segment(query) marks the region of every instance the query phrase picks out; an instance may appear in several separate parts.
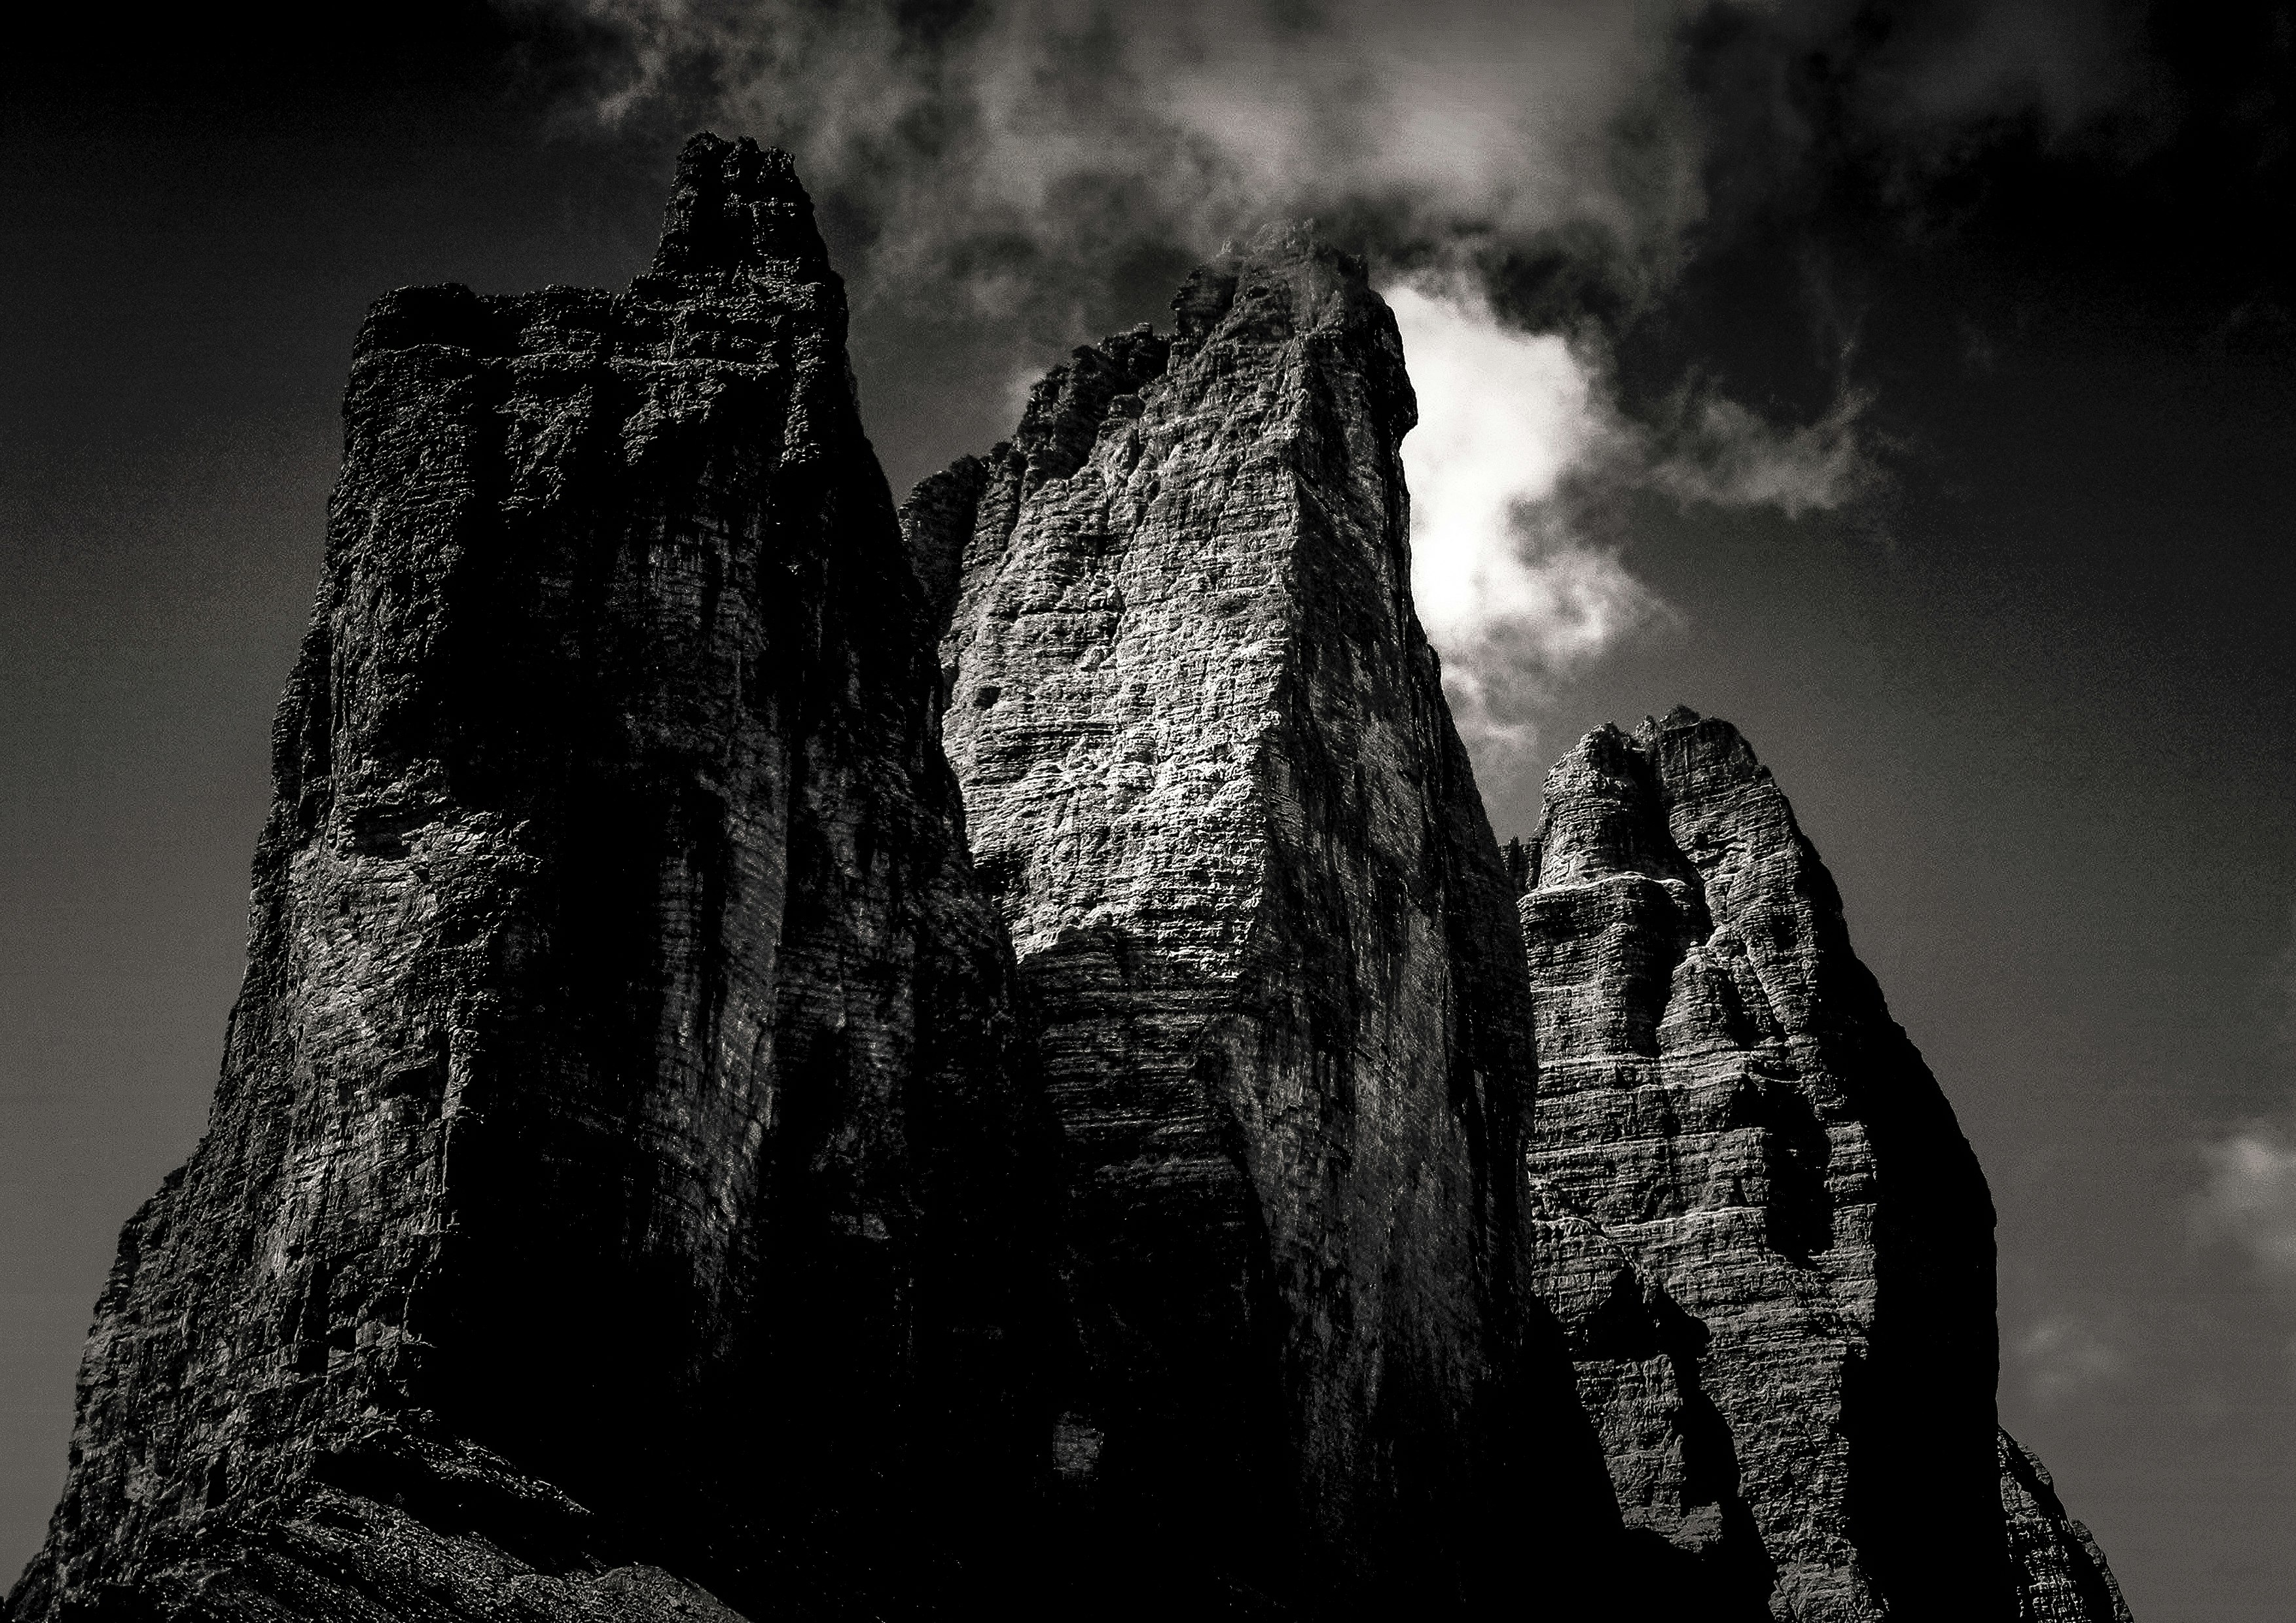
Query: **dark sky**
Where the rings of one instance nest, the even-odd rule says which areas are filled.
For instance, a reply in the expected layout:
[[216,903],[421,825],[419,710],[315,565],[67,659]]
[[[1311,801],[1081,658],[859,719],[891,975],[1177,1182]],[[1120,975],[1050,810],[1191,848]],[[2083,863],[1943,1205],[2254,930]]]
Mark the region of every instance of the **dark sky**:
[[[29,1556],[62,1480],[76,1356],[120,1224],[199,1133],[244,948],[247,860],[265,808],[267,723],[316,583],[348,348],[367,300],[393,285],[458,279],[487,291],[624,283],[649,256],[676,137],[701,122],[791,144],[851,279],[863,407],[896,488],[1009,429],[1021,382],[1068,343],[1163,313],[1177,273],[1258,212],[1314,212],[1396,282],[1431,275],[1492,320],[1566,336],[1606,436],[1525,519],[1524,555],[1607,568],[1635,611],[1573,640],[1533,618],[1454,660],[1498,697],[1477,759],[1501,834],[1536,827],[1538,768],[1585,727],[1685,703],[1736,720],[1775,770],[1841,884],[1856,941],[1962,1116],[2001,1209],[2002,1412],[2104,1544],[2141,1622],[2285,1619],[2296,1582],[2296,400],[2288,8],[1971,5],[1778,5],[1552,6],[1438,7],[1406,37],[1346,9],[1293,4],[1168,26],[1054,5],[357,6],[293,38],[102,16],[0,58],[0,1568]],[[1828,422],[1826,480],[1793,462]]]

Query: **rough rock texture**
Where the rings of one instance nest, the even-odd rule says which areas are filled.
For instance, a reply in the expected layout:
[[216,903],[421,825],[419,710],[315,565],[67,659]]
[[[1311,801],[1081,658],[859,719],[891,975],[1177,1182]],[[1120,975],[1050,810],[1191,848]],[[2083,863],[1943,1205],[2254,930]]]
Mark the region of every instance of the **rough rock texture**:
[[[1742,739],[1692,714],[1591,735],[1553,775],[1540,841],[1497,851],[1411,604],[1399,440],[1415,414],[1394,323],[1352,259],[1283,230],[1194,274],[1168,340],[1143,327],[1079,351],[1037,388],[1014,439],[923,483],[896,521],[845,368],[843,297],[785,157],[700,136],[684,152],[657,261],[627,292],[407,290],[377,304],[357,345],[324,581],[275,734],[275,804],[257,855],[249,963],[206,1138],[127,1226],[85,1360],[67,1492],[5,1615],[42,1623],[541,1623],[954,1616],[1482,1617],[2127,1623],[2111,1573],[2036,1460],[1995,1428],[1990,1201],[1949,1109],[1849,950],[1832,883]],[[1534,1024],[1548,1079],[1533,1135]]]
[[1535,1611],[1570,1603],[1554,1550],[1584,1558],[1615,1520],[1550,1324],[1520,1290],[1522,1133],[1534,1078],[1529,1009],[1504,870],[1408,596],[1407,506],[1396,447],[1416,414],[1393,320],[1354,260],[1279,230],[1195,273],[1175,301],[1178,331],[1168,345],[1143,328],[1082,351],[1038,387],[1015,440],[924,482],[904,511],[917,572],[947,603],[946,744],[964,786],[976,867],[999,897],[1045,1029],[1042,1064],[1070,1152],[1069,1266],[1080,1335],[1060,1445],[1062,1470],[1112,1522],[1159,1529],[1159,1560],[1224,1563],[1280,1594],[1344,1595],[1347,1604]]
[[2019,1577],[2019,1623],[2131,1623],[2129,1612],[2102,1553],[2085,1525],[2067,1515],[2046,1467],[2004,1430],[1997,1433],[2000,1487],[2011,1553]]
[[1634,1554],[1632,1563],[1651,1615],[1750,1623],[1767,1619],[1774,1571],[1737,1488],[1737,1465],[1728,1428],[1702,1387],[1699,1359],[1711,1338],[1616,1242],[1552,1184],[1539,1179],[1532,1184],[1529,1258],[1547,1303],[1562,1324],[1584,1409],[1597,1428]]
[[972,880],[956,791],[934,739],[932,638],[845,365],[843,297],[786,158],[700,136],[684,152],[658,258],[629,290],[480,298],[458,286],[403,291],[376,304],[357,343],[324,584],[275,729],[276,802],[256,857],[250,959],[206,1137],[127,1228],[83,1367],[70,1477],[46,1545],[9,1600],[9,1617],[643,1618],[732,1616],[693,1578],[729,1594],[882,1510],[880,1480],[931,1483],[938,1461],[960,1461],[973,1504],[1050,1429],[1021,1423],[1038,1213],[1029,1207],[1032,1084],[1015,1029],[1004,928]]
[[1733,727],[1680,709],[1628,734],[1611,727],[1591,734],[1554,769],[1520,909],[1538,1006],[1543,1091],[1532,1151],[1535,1266],[1562,1321],[1628,1525],[1673,1547],[1676,1582],[1710,1598],[1702,1614],[1823,1620],[2013,1619],[2020,1602],[2005,1525],[1993,1410],[1997,1358],[1990,1195],[1948,1103],[1850,949],[1835,889],[1775,783]]

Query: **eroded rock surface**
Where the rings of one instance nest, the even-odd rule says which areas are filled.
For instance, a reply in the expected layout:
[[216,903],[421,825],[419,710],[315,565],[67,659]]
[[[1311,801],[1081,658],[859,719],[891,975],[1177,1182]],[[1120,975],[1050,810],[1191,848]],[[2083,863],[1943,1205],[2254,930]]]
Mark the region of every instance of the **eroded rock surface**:
[[2103,1554],[2086,1525],[2068,1515],[2056,1492],[2054,1480],[2038,1458],[2004,1430],[1997,1434],[2000,1487],[2011,1554],[2018,1575],[2019,1623],[2131,1623],[2129,1612]]
[[925,482],[904,510],[917,571],[947,605],[946,742],[964,787],[976,867],[998,896],[1044,1027],[1043,1065],[1070,1152],[1069,1268],[1080,1329],[1064,1430],[1070,1473],[1111,1520],[1170,1530],[1158,1559],[1223,1562],[1285,1594],[1344,1595],[1357,1607],[1568,1609],[1574,1570],[1617,1525],[1548,1321],[1518,1288],[1524,1232],[1520,1154],[1534,1078],[1529,1009],[1505,873],[1408,595],[1407,504],[1396,447],[1416,412],[1393,321],[1354,260],[1281,230],[1196,272],[1178,296],[1169,344],[1142,329],[1083,351],[1038,388],[1015,440]]
[[1776,786],[1734,728],[1681,709],[1628,734],[1611,727],[1590,734],[1553,770],[1520,910],[1538,1004],[1543,1093],[1529,1160],[1539,1212],[1533,1254],[1542,1285],[1555,1299],[1628,1523],[1673,1549],[1677,1582],[1707,1594],[1715,1614],[1857,1623],[1888,1618],[2013,1619],[2031,1598],[2011,1557],[1993,1416],[1997,1355],[1990,1195],[1942,1094],[1850,948],[1836,890]]
[[127,1227],[83,1367],[70,1478],[46,1545],[10,1599],[9,1617],[508,1618],[731,1617],[706,1585],[800,1593],[783,1558],[879,1513],[880,1486],[962,1463],[967,1504],[981,1503],[1049,1427],[1024,1423],[1032,1270],[1031,1094],[1001,920],[972,883],[955,787],[934,739],[932,638],[849,380],[843,295],[785,157],[700,136],[685,150],[658,258],[627,291],[406,290],[376,304],[357,344],[320,599],[275,728],[275,805],[257,852],[249,963],[205,1139]]
[[[628,291],[406,290],[378,303],[358,340],[319,604],[275,734],[275,804],[257,854],[249,963],[206,1138],[127,1228],[83,1367],[70,1476],[46,1545],[7,1602],[11,1619],[653,1623],[917,1615],[1574,1618],[2127,1623],[2103,1560],[2035,1460],[1995,1428],[1990,1202],[1950,1110],[1849,949],[1831,881],[1742,738],[1692,714],[1590,736],[1552,775],[1541,840],[1502,858],[1411,606],[1400,442],[1415,413],[1393,321],[1354,260],[1284,230],[1194,274],[1168,340],[1142,327],[1081,350],[1037,388],[1015,438],[920,485],[897,521],[852,398],[842,295],[786,158],[700,136],[684,152],[659,256]],[[1547,1078],[1533,1134],[1534,1024]]]

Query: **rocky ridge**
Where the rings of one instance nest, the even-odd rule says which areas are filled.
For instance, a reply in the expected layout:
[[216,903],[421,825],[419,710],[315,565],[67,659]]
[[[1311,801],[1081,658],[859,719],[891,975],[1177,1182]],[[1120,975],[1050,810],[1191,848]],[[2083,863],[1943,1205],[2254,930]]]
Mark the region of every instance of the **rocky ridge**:
[[2068,1515],[2056,1493],[2053,1479],[2038,1457],[2004,1430],[1997,1433],[2001,1489],[2012,1559],[2019,1576],[2019,1623],[2130,1623],[2130,1614],[2103,1553],[2085,1525]]

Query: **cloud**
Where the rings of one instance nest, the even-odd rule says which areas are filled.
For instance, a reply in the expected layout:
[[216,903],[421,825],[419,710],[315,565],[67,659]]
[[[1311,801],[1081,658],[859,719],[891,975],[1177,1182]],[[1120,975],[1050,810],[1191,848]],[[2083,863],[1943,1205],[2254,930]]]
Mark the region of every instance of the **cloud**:
[[[2196,1225],[2202,1237],[2233,1244],[2244,1254],[2259,1276],[2274,1287],[2296,1293],[2296,1102],[2279,1120],[2256,1120],[2202,1150],[2206,1177],[2194,1209]],[[2284,1053],[2296,1054],[2296,920],[2292,921],[2292,941],[2276,957],[2265,984],[2275,1039]]]
[[865,319],[873,303],[974,331],[988,352],[1036,371],[1173,284],[1189,265],[1270,219],[1308,217],[1368,254],[1402,321],[1423,421],[1405,448],[1416,511],[1414,586],[1464,732],[1493,749],[1526,748],[1553,684],[1667,611],[1628,566],[1616,517],[1626,492],[1800,516],[1855,503],[1878,480],[1868,408],[1843,344],[1831,343],[1810,409],[1774,416],[1702,373],[1631,394],[1619,383],[1624,336],[1657,320],[1688,265],[1740,234],[1775,232],[1833,169],[1932,170],[1965,134],[2025,109],[2062,135],[2112,101],[2118,23],[2102,0],[2000,0],[1897,12],[1867,0],[1439,0],[1407,7],[1362,0],[1178,0],[1151,6],[1044,0],[498,0],[507,10],[556,18],[587,41],[586,116],[671,140],[702,123],[784,145],[797,156]]
[[2209,1176],[2202,1199],[2200,1217],[2204,1232],[2238,1245],[2264,1276],[2278,1286],[2296,1289],[2296,1151],[2277,1128],[2263,1127],[2233,1135],[2203,1150]]
[[1841,508],[1871,491],[1882,477],[1858,429],[1873,398],[1868,391],[1844,386],[1823,417],[1809,424],[1781,426],[1767,421],[1731,398],[1714,392],[1678,395],[1670,422],[1657,433],[1665,448],[1651,466],[1649,482],[1687,504],[1775,507],[1790,518]]
[[1608,351],[1599,333],[1532,333],[1509,326],[1474,284],[1454,276],[1408,282],[1387,289],[1420,405],[1420,420],[1401,449],[1412,500],[1413,587],[1423,625],[1445,661],[1447,692],[1463,734],[1472,742],[1526,752],[1537,744],[1534,721],[1554,685],[1641,627],[1674,611],[1628,569],[1614,518],[1629,492],[1652,489],[1685,504],[1774,508],[1791,517],[1838,508],[1863,495],[1878,478],[1854,430],[1866,398],[1848,391],[1820,422],[1781,429],[1718,392],[1681,393],[1661,422],[1636,422],[1618,405]]
[[1388,290],[1420,406],[1420,420],[1401,449],[1412,502],[1413,587],[1423,625],[1446,661],[1446,684],[1463,732],[1471,739],[1528,743],[1526,719],[1552,680],[1569,674],[1660,611],[1659,599],[1627,570],[1617,549],[1587,537],[1574,512],[1575,485],[1618,460],[1630,438],[1608,399],[1601,370],[1584,348],[1560,335],[1510,331],[1472,291],[1405,285]]
[[1035,325],[1059,319],[1160,253],[1193,258],[1274,217],[1318,217],[1398,266],[1545,266],[1570,293],[1556,318],[1646,312],[1691,259],[1751,220],[1775,233],[1812,193],[1811,175],[1858,165],[1884,173],[1935,169],[1983,131],[2025,114],[2059,140],[2095,125],[2132,94],[2132,26],[2111,0],[1980,0],[1911,7],[1859,0],[1435,0],[1406,7],[1365,0],[1172,0],[1149,6],[1084,0],[496,0],[579,41],[581,103],[593,119],[675,137],[704,122],[788,146],[852,250],[848,270],[871,295],[944,303]]
[[2062,1313],[2050,1316],[2014,1340],[2010,1348],[2013,1360],[2036,1400],[2049,1407],[2118,1378],[2127,1366],[2126,1355],[2093,1324],[2077,1314]]
[[858,252],[848,271],[866,295],[943,303],[1049,331],[1159,250],[1190,262],[1273,217],[1320,217],[1375,247],[1450,254],[1464,245],[1526,241],[1568,225],[1603,250],[1618,275],[1652,281],[1700,207],[1694,134],[1653,110],[1623,146],[1611,129],[1623,108],[1671,104],[1653,85],[1671,11],[1604,4],[1378,5],[1364,0],[1259,4],[1193,0],[1128,7],[1053,0],[926,5],[903,0],[518,0],[507,9],[572,19],[590,43],[588,108],[608,124],[659,124],[665,138],[707,121],[786,146]]

